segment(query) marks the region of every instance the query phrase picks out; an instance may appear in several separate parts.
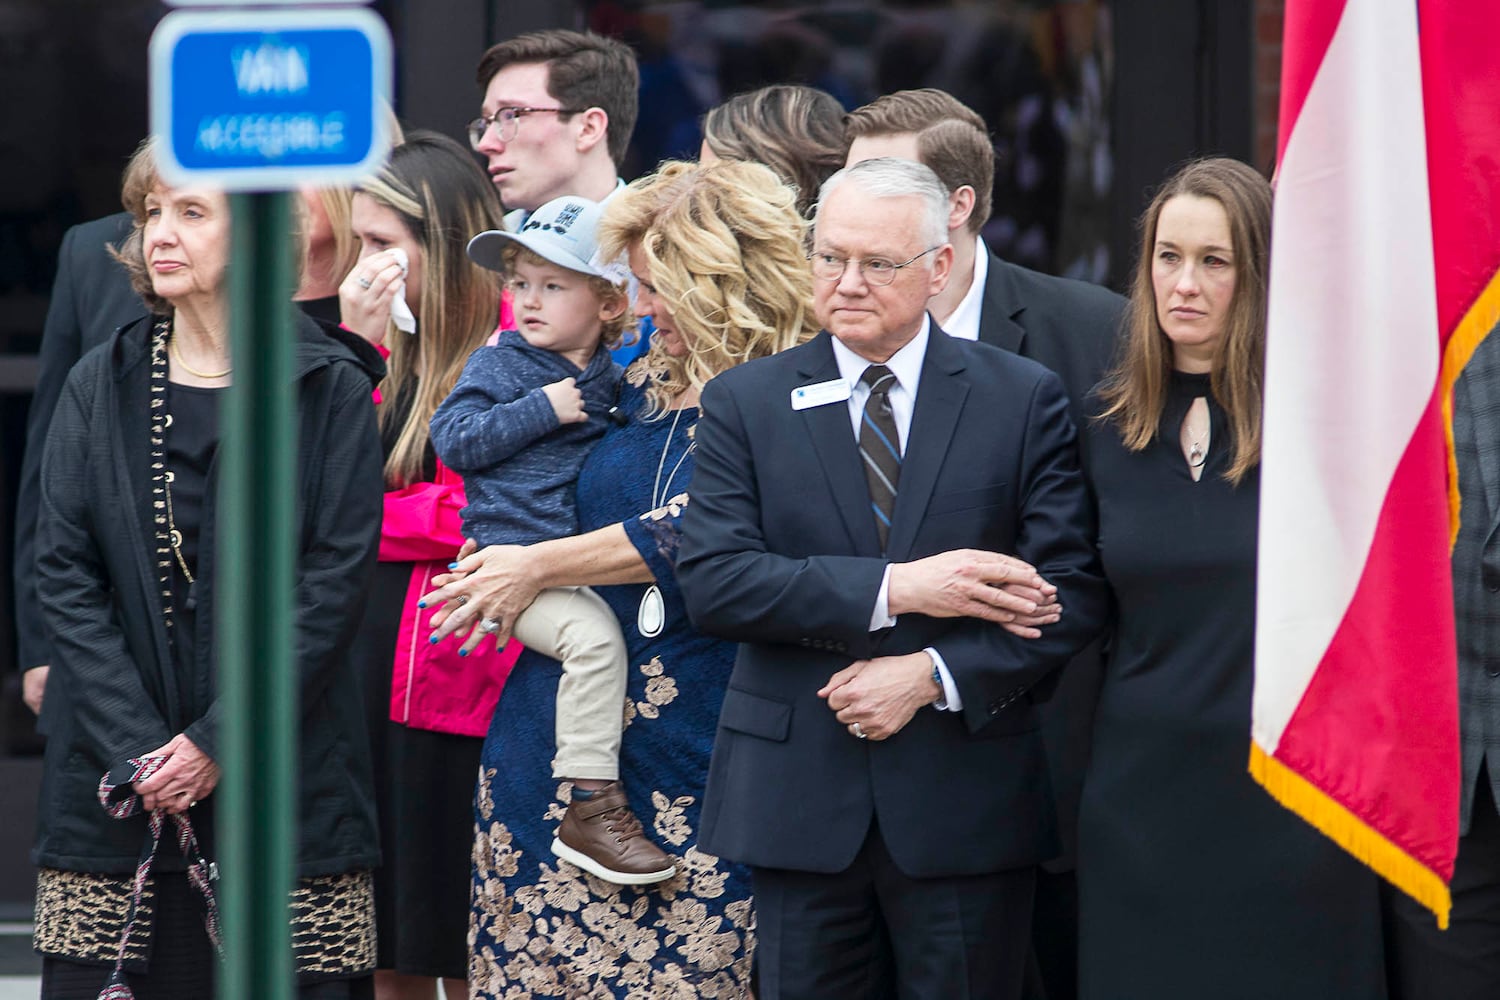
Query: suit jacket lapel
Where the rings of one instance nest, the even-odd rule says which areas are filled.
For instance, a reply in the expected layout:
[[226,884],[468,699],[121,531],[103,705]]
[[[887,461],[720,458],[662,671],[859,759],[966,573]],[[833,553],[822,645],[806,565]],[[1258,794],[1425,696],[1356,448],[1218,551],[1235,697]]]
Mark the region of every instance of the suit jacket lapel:
[[[879,557],[879,546],[869,494],[847,406],[841,402],[812,407],[799,411],[820,460],[820,465],[854,554]],[[803,385],[842,378],[829,341],[831,336],[825,331],[810,345],[799,371],[804,378]],[[773,405],[789,405],[777,400]]]
[[948,452],[969,388],[960,375],[964,368],[963,360],[950,338],[934,324],[923,364],[913,417],[904,452],[887,552],[891,561],[903,561],[909,553],[922,522],[938,476]]
[[1025,330],[1014,318],[1024,310],[1024,303],[1020,301],[1010,274],[1005,263],[991,253],[982,304],[979,339],[984,342],[1014,353],[1020,353],[1026,334]]

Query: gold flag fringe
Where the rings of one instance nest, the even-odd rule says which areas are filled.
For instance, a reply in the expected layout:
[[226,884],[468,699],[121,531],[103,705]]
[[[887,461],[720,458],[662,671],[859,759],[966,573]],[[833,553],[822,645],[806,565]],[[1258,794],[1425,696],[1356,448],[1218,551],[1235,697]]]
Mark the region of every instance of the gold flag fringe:
[[1249,764],[1250,775],[1279,803],[1302,818],[1394,886],[1434,913],[1439,929],[1447,929],[1451,907],[1450,888],[1437,873],[1396,845],[1325,793],[1252,742]]

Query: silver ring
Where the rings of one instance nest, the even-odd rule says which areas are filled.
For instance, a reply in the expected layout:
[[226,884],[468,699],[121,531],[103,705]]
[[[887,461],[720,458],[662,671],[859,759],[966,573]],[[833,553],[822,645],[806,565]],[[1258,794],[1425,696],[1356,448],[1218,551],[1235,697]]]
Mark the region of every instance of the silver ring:
[[362,276],[356,279],[362,289],[369,289],[372,284],[371,280]]
[[500,628],[500,623],[493,619],[486,617],[481,620],[480,626],[481,630],[487,633],[496,633]]
[[468,595],[460,595],[455,599],[455,603],[460,607],[468,603],[469,599]]
[[868,738],[868,735],[863,730],[860,723],[857,721],[851,724],[852,731],[854,736],[859,739],[864,740]]

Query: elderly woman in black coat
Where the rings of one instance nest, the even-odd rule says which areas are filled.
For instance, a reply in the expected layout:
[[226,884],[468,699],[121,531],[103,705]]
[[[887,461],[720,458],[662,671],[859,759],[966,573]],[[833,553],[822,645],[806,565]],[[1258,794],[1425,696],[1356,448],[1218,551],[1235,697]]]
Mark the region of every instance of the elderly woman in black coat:
[[[55,652],[45,709],[49,730],[35,859],[39,867],[34,942],[44,957],[42,997],[95,999],[108,981],[128,985],[138,999],[212,997],[218,927],[214,899],[214,810],[223,704],[216,691],[215,577],[216,465],[220,401],[233,376],[228,341],[229,202],[218,191],[165,185],[148,143],[131,159],[122,198],[136,225],[118,254],[152,312],[81,359],[69,376],[53,418],[43,459],[37,571],[40,596]],[[297,524],[295,668],[300,696],[298,874],[291,910],[301,997],[368,997],[375,950],[369,872],[378,859],[366,739],[356,678],[344,655],[373,565],[381,515],[381,456],[370,395],[380,359],[331,338],[299,314],[295,368],[299,453],[295,509],[286,512]],[[156,835],[161,837],[148,880],[137,884],[136,873]]]

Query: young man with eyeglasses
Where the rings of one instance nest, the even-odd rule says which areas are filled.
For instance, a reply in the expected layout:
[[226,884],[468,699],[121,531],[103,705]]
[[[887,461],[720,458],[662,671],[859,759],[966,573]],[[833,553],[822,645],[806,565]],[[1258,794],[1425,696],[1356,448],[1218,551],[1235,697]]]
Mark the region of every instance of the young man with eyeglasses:
[[[603,203],[625,185],[617,171],[625,156],[638,114],[639,72],[633,51],[625,43],[599,35],[565,30],[546,30],[521,35],[492,46],[482,57],[475,77],[484,94],[479,117],[470,122],[467,130],[472,148],[486,158],[486,169],[505,207],[504,229],[518,233],[534,210],[556,198],[572,195]],[[612,352],[616,363],[627,365],[646,349],[650,332],[649,323],[642,321],[638,336]],[[502,306],[501,327],[510,319],[508,294]]]
[[625,43],[591,33],[553,29],[521,35],[491,47],[480,61],[476,79],[484,94],[479,116],[468,128],[471,146],[486,158],[486,168],[507,212],[506,229],[517,231],[532,211],[557,197],[576,195],[601,203],[623,184],[618,175],[638,114],[639,74],[634,54]]

